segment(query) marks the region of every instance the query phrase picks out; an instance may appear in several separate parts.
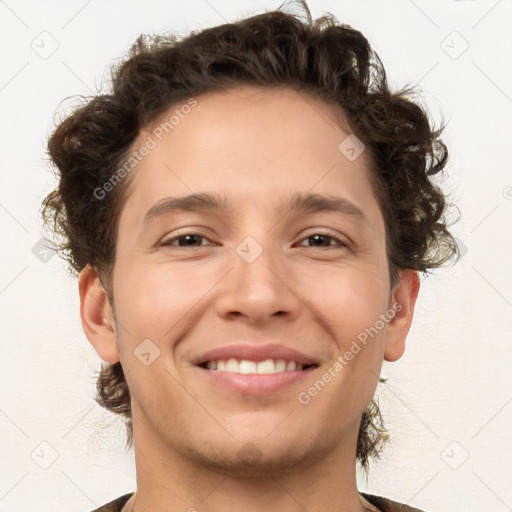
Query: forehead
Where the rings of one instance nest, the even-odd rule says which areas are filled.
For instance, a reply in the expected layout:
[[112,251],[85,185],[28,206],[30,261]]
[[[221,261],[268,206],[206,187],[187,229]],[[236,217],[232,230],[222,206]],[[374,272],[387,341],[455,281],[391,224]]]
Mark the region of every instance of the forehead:
[[193,98],[196,106],[183,108],[194,103],[185,100],[172,106],[141,132],[133,147],[139,147],[151,139],[155,145],[132,171],[126,207],[146,211],[166,196],[187,196],[193,193],[218,191],[231,202],[238,201],[245,208],[260,206],[268,209],[269,205],[282,206],[280,198],[284,196],[288,199],[292,193],[342,194],[354,203],[367,201],[371,186],[367,156],[364,152],[352,162],[340,150],[340,146],[352,132],[341,108],[327,103],[305,92],[284,88],[264,89],[246,86],[226,91],[203,94]]
[[[171,133],[183,140],[190,139],[190,129],[199,137],[207,130],[208,142],[220,142],[224,133],[229,130],[232,138],[223,142],[234,145],[238,139],[244,139],[244,151],[262,141],[269,143],[271,138],[284,150],[288,142],[293,142],[298,136],[302,139],[312,136],[318,129],[323,131],[352,133],[344,111],[340,106],[323,100],[307,91],[297,90],[286,86],[260,87],[249,85],[243,85],[225,90],[209,92],[192,98],[196,106],[189,108],[191,98],[184,99],[170,107],[142,131],[142,135],[160,131],[164,139]],[[253,143],[246,139],[248,134],[255,139]],[[237,128],[243,128],[240,132]]]

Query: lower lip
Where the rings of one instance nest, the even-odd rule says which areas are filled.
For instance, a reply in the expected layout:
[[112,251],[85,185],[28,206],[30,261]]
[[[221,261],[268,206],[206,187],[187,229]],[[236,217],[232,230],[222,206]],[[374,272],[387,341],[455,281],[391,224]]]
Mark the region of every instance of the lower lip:
[[205,377],[215,384],[220,385],[236,393],[254,396],[266,396],[275,394],[299,383],[308,377],[317,367],[311,367],[305,370],[297,371],[290,371],[273,374],[244,374],[218,371],[197,367]]

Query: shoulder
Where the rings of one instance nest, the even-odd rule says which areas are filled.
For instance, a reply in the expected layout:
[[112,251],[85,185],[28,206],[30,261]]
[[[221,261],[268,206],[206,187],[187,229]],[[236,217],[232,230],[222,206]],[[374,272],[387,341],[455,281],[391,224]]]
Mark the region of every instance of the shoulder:
[[133,493],[128,493],[108,503],[107,503],[100,507],[90,512],[121,512],[121,510]]
[[376,507],[382,512],[426,512],[419,509],[408,506],[408,505],[397,502],[384,497],[368,494],[361,492],[360,494],[370,503]]

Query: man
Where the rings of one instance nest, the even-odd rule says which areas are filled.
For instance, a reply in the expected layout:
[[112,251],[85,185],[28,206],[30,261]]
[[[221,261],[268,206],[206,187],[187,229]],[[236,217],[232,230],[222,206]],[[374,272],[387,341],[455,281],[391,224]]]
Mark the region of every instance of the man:
[[313,23],[304,3],[307,21],[279,10],[199,32],[179,41],[171,37],[139,38],[130,55],[114,74],[111,93],[95,97],[58,126],[49,142],[49,152],[61,175],[59,188],[46,197],[44,215],[64,237],[61,248],[79,277],[82,324],[86,335],[106,365],[98,378],[98,401],[109,410],[124,415],[136,458],[137,489],[100,508],[97,512],[224,511],[417,511],[388,499],[357,492],[356,460],[366,467],[369,457],[378,455],[384,437],[373,397],[383,361],[395,361],[403,355],[419,289],[419,274],[446,262],[458,249],[444,222],[445,198],[429,177],[444,168],[448,153],[421,108],[401,93],[390,93],[382,65],[362,34],[328,16]]

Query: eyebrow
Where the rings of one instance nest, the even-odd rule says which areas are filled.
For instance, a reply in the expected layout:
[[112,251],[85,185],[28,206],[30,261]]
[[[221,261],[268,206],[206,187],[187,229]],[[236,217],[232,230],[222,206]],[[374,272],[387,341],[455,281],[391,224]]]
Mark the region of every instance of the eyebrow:
[[[161,200],[148,210],[144,217],[144,223],[148,223],[155,218],[160,217],[174,211],[190,211],[199,212],[208,210],[213,211],[229,211],[229,205],[226,197],[216,195],[208,193],[198,193],[179,197],[168,197]],[[363,222],[369,222],[362,210],[357,206],[346,198],[309,193],[296,193],[289,199],[288,203],[282,206],[277,212],[281,213],[285,210],[292,210],[306,212],[317,212],[324,211],[341,213],[347,215],[352,216]]]

